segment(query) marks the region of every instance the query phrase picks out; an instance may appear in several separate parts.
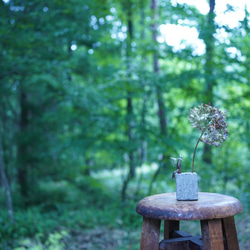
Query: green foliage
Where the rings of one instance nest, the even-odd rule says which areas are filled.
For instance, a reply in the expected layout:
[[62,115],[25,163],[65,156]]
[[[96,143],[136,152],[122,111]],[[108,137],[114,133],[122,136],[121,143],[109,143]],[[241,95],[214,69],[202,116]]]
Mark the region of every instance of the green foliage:
[[[65,247],[65,233],[72,235],[71,228],[86,229],[100,224],[110,229],[118,227],[130,228],[138,227],[140,218],[134,212],[136,201],[146,195],[159,192],[174,191],[174,184],[171,180],[172,167],[168,156],[183,154],[183,172],[191,169],[192,155],[197,136],[188,122],[189,109],[197,104],[210,102],[219,108],[227,109],[229,139],[215,151],[210,152],[209,159],[204,159],[204,148],[198,148],[196,158],[200,176],[200,191],[221,192],[236,196],[242,200],[245,210],[249,210],[248,200],[250,192],[248,167],[249,163],[250,133],[249,110],[250,106],[249,73],[249,23],[247,10],[239,27],[218,26],[214,15],[203,15],[195,7],[166,0],[159,1],[158,14],[154,18],[150,0],[111,1],[81,0],[19,1],[0,1],[0,130],[3,148],[4,167],[12,189],[16,223],[12,225],[8,223],[5,207],[1,206],[1,247],[6,245],[20,249],[26,244],[32,249]],[[177,51],[167,44],[152,38],[152,24],[176,24],[196,28],[206,47],[206,52],[199,56],[183,41],[181,48]],[[166,134],[162,134],[161,119],[166,121]],[[226,42],[219,36],[220,31],[228,35]],[[120,198],[123,188],[126,195],[123,204]],[[1,204],[5,204],[3,191],[0,195]],[[158,63],[159,71],[155,70],[153,63]]]
[[2,210],[1,215],[1,222],[0,232],[1,238],[0,242],[1,246],[7,245],[15,249],[21,249],[25,246],[31,249],[44,249],[43,246],[47,249],[62,249],[67,237],[74,232],[70,230],[83,230],[91,228],[106,226],[111,229],[119,225],[125,227],[136,228],[141,221],[140,218],[133,212],[137,201],[132,201],[123,206],[120,202],[119,194],[116,190],[100,183],[98,179],[88,178],[79,178],[74,183],[62,182],[57,183],[53,182],[41,185],[41,189],[39,193],[41,203],[26,210],[20,210],[15,212],[15,224],[11,224],[6,220],[7,216]]

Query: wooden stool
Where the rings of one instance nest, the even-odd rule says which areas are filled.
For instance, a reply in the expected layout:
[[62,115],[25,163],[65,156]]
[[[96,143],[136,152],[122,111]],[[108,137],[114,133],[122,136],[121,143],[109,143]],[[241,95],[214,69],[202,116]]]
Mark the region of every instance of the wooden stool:
[[[192,249],[215,250],[238,250],[239,246],[237,236],[234,219],[234,215],[240,213],[243,209],[240,201],[233,197],[214,193],[206,193],[200,192],[198,201],[176,201],[176,193],[167,193],[150,196],[143,199],[138,203],[136,209],[137,213],[143,216],[143,221],[141,239],[140,250],[149,250]],[[194,237],[179,230],[179,220],[200,220],[202,237]],[[164,220],[164,240],[159,243],[160,225],[162,220]]]

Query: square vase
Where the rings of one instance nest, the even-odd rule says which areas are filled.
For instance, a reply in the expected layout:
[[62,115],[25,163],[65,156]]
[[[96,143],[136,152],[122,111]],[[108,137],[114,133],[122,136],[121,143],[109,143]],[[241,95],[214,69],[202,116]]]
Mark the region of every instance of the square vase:
[[182,173],[178,174],[175,175],[176,183],[176,199],[180,201],[193,201],[198,200],[198,184],[197,173],[187,172],[186,173]]

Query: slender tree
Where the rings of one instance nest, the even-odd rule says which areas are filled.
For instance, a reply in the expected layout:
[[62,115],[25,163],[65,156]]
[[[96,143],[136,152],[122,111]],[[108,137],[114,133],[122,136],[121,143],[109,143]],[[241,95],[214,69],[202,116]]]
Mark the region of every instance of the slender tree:
[[[152,42],[154,46],[153,61],[153,71],[155,76],[155,80],[159,78],[160,69],[159,60],[159,49],[157,45],[158,44],[157,40],[158,32],[158,0],[152,0],[151,4],[152,16]],[[163,92],[158,82],[156,82],[156,93],[158,108],[158,116],[160,128],[160,134],[163,138],[167,136],[167,127],[166,112],[163,95]]]
[[[14,212],[12,202],[12,198],[11,191],[8,179],[5,172],[3,158],[3,150],[2,146],[1,133],[0,134],[0,167],[1,179],[4,190],[5,188],[6,201],[8,212],[9,217],[12,224],[14,223]],[[1,122],[0,120],[0,124],[1,126]]]
[[[209,3],[210,8],[207,17],[207,24],[206,28],[203,32],[204,36],[204,42],[206,46],[205,63],[204,67],[205,77],[205,88],[204,97],[203,99],[205,103],[213,105],[213,90],[216,85],[216,79],[214,73],[214,66],[215,68],[214,59],[214,43],[215,25],[214,21],[215,15],[214,11],[215,5],[215,0],[210,0]],[[208,146],[210,145],[205,144],[204,146],[203,155],[203,161],[209,164],[213,163],[212,162],[212,148]]]
[[126,96],[127,94],[126,101],[126,131],[128,142],[128,155],[129,171],[127,176],[124,181],[122,191],[122,200],[125,200],[126,192],[129,181],[135,177],[135,167],[134,144],[134,132],[133,132],[135,124],[134,117],[133,96],[131,76],[132,76],[132,55],[131,44],[133,40],[133,12],[132,10],[133,2],[131,0],[124,2],[125,11],[126,9],[127,28],[126,51],[126,88]]
[[[163,92],[163,91],[159,82],[160,65],[159,60],[159,48],[157,39],[158,35],[158,23],[159,19],[158,10],[159,12],[158,5],[158,0],[152,0],[151,2],[152,20],[151,31],[152,29],[152,42],[154,46],[153,59],[153,71],[154,77],[156,80],[155,84],[156,90],[156,96],[158,108],[158,112],[159,128],[160,132],[158,137],[162,139],[160,140],[166,143],[168,134],[167,133],[167,128],[166,109],[164,101]],[[157,169],[154,174],[149,187],[148,194],[150,194],[152,190],[153,184],[154,183],[162,168],[165,164],[164,163],[166,157],[167,159],[166,152],[162,152],[161,157],[159,161],[159,165]]]
[[19,135],[18,152],[18,164],[19,162],[18,171],[18,181],[20,188],[21,194],[25,201],[28,197],[29,185],[28,178],[29,180],[29,170],[28,172],[29,166],[28,160],[29,152],[29,145],[26,141],[27,132],[28,130],[29,120],[28,115],[29,117],[29,111],[28,109],[29,107],[27,103],[27,93],[22,89],[21,88],[20,95],[20,110],[19,127],[19,131],[20,137]]
[[[141,119],[141,123],[140,130],[141,138],[140,159],[141,164],[146,162],[147,156],[147,141],[145,137],[146,137],[146,124],[147,104],[148,94],[146,91],[146,78],[144,75],[144,71],[145,73],[144,67],[147,63],[147,58],[145,54],[144,55],[144,51],[142,48],[142,56],[140,62],[141,64],[140,69],[141,67],[140,79],[142,91],[142,98]],[[145,8],[146,8],[144,0],[140,0],[140,26],[141,30],[140,35],[140,40],[143,41],[146,39],[145,28],[146,28],[145,19]]]

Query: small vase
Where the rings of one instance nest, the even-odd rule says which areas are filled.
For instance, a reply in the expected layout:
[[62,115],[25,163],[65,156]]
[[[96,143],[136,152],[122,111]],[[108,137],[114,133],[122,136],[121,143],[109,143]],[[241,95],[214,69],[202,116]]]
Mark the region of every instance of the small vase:
[[197,175],[196,173],[188,172],[184,172],[186,173],[175,174],[176,184],[176,199],[179,201],[193,201],[198,200],[198,184]]

